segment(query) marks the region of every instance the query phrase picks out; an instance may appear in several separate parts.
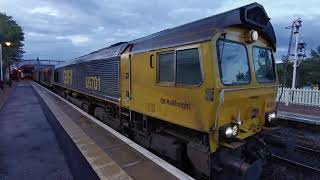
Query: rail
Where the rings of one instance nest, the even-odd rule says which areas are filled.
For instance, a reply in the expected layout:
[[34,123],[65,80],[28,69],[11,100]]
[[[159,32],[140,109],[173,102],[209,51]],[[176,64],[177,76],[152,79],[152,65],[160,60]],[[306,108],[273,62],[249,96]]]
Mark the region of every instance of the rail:
[[272,154],[273,160],[276,160],[284,162],[293,166],[300,167],[305,172],[311,173],[315,173],[319,174],[320,173],[320,169],[307,165],[291,159],[284,157],[278,155]]
[[[280,101],[281,102],[285,103],[286,105],[291,104],[295,104],[311,106],[316,106],[320,107],[320,91],[318,90],[313,90],[301,89],[297,88],[295,89],[287,88],[283,88],[283,93],[281,98]],[[276,100],[277,102],[278,100],[282,90],[281,86],[279,89],[278,87],[278,94]]]
[[304,178],[302,179],[309,179],[315,177],[319,177],[320,173],[320,150],[319,141],[316,139],[319,135],[319,128],[312,125],[300,124],[280,121],[276,121],[276,124],[279,128],[275,130],[267,132],[266,131],[262,133],[262,138],[266,143],[271,154],[271,163],[280,169],[283,167],[286,170],[280,173],[283,173],[288,177],[299,176]]

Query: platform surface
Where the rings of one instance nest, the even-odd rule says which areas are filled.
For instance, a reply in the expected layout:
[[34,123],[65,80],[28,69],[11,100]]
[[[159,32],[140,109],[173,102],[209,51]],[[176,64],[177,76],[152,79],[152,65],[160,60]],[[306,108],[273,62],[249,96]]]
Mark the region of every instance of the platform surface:
[[320,125],[320,107],[314,106],[303,105],[293,104],[289,104],[287,105],[283,103],[280,103],[278,107],[278,112],[277,114],[278,118],[286,120],[295,121],[309,124]]
[[123,179],[152,180],[189,179],[193,179],[192,178],[143,148],[99,121],[60,97],[54,94],[38,84],[33,82],[31,83],[35,90],[46,104],[69,135],[70,136],[101,179]]
[[34,91],[28,82],[22,81],[17,84],[17,85],[9,97],[4,105],[0,110],[0,179],[3,180],[58,180],[56,179],[72,180],[73,178],[69,170],[68,165],[59,146],[54,133],[45,116],[40,105],[39,100]]
[[310,115],[297,113],[281,111],[278,111],[277,117],[281,119],[284,119],[294,121],[305,123],[317,125],[320,125],[320,116]]

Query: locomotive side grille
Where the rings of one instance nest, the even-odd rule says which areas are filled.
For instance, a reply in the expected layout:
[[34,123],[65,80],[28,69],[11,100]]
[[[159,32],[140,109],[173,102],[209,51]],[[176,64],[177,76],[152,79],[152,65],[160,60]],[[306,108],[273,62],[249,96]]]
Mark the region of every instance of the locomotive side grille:
[[[114,57],[112,58],[97,60],[86,62],[79,63],[77,68],[78,72],[77,71],[78,77],[78,88],[83,91],[94,94],[99,96],[108,97],[118,98],[119,96],[119,74],[118,70],[119,64],[119,57]],[[85,81],[86,77],[96,77],[100,79],[100,90],[94,90],[86,88]]]

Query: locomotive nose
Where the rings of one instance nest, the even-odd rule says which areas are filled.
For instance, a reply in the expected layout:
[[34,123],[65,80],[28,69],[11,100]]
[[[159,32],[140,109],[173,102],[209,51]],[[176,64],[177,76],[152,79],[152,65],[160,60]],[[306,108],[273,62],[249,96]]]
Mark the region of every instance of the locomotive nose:
[[274,87],[262,88],[264,87],[259,87],[255,88],[242,88],[241,91],[237,92],[230,90],[225,89],[224,91],[223,100],[220,105],[220,109],[218,114],[221,126],[219,127],[221,128],[228,125],[232,126],[236,124],[239,129],[236,137],[240,139],[244,139],[248,137],[261,131],[263,127],[267,125],[271,121],[275,118],[274,108],[275,106]]

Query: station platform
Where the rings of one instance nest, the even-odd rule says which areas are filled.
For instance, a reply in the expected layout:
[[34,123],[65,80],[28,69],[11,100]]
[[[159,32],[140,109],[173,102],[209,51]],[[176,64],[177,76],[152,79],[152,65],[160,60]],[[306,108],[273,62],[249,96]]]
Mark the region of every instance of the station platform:
[[303,123],[316,125],[320,125],[320,107],[315,106],[311,106],[294,104],[285,105],[284,103],[280,103],[279,106],[277,116],[280,120],[281,119],[292,121],[295,121]]
[[277,117],[281,119],[283,119],[287,120],[300,122],[309,124],[320,125],[320,116],[309,115],[297,113],[281,111],[278,111]]
[[73,177],[63,153],[56,138],[53,130],[48,122],[46,117],[42,109],[37,95],[28,82],[20,81],[16,86],[12,87],[10,95],[2,102],[3,106],[0,109],[0,180],[21,180],[25,179],[40,180],[46,179],[51,180],[61,179],[68,180],[72,180]]
[[[119,179],[123,180],[127,179],[148,180],[192,179],[190,176],[178,169],[152,153],[111,128],[74,105],[35,82],[29,82],[41,100],[51,124],[64,151],[67,156],[68,162],[71,162],[71,171],[78,173],[82,171],[82,175],[77,175],[77,179]],[[89,172],[83,174],[84,170]],[[74,163],[76,158],[78,162]],[[82,163],[81,167],[77,166]]]

